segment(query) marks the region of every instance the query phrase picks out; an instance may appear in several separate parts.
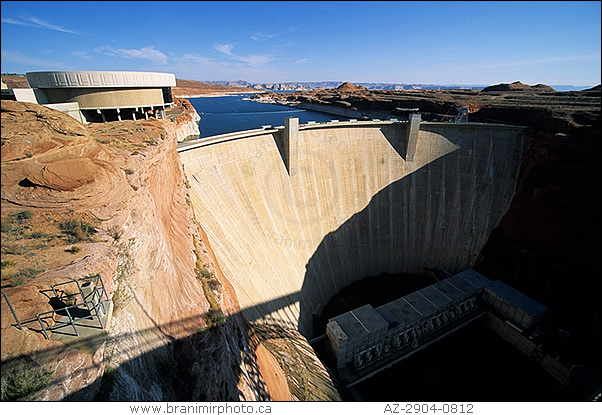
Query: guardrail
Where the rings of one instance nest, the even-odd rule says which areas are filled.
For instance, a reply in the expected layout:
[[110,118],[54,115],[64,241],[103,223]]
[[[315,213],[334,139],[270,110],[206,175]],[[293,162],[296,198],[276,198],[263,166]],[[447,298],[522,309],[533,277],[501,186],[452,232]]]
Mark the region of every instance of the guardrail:
[[[79,336],[76,325],[77,321],[96,317],[100,326],[100,330],[105,328],[101,318],[100,313],[107,314],[103,301],[109,301],[108,296],[100,274],[97,274],[57,284],[50,285],[50,290],[53,294],[49,302],[53,309],[49,311],[37,313],[33,317],[23,321],[20,321],[5,291],[2,293],[16,322],[17,327],[22,330],[24,324],[35,322],[39,323],[42,332],[45,338],[49,341],[50,337],[49,332],[63,327],[72,326],[75,336]],[[64,289],[60,290],[57,288],[75,284],[77,288],[76,294],[68,294]],[[61,317],[67,317],[68,321],[61,321]],[[46,295],[43,290],[40,292]],[[46,320],[50,319],[51,323]]]

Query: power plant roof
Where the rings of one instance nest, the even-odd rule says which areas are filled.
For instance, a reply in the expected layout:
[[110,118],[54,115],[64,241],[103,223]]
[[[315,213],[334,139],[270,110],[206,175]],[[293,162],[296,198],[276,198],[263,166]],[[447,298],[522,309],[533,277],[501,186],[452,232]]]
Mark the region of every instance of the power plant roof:
[[160,87],[171,87],[176,86],[176,82],[175,75],[170,73],[150,72],[116,71],[55,71],[51,72],[30,72],[26,73],[27,78],[29,83],[32,88],[109,88],[122,87],[126,88],[137,87],[151,87],[155,88]]

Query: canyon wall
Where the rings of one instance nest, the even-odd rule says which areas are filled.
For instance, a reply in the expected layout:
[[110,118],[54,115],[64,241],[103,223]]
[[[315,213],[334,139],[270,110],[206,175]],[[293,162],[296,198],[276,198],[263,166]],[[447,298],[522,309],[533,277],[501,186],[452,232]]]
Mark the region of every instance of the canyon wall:
[[[25,324],[23,330],[18,329],[6,302],[2,299],[2,374],[16,370],[21,376],[39,368],[50,375],[46,385],[25,398],[37,400],[258,400],[289,397],[286,384],[274,359],[253,336],[246,321],[240,313],[235,294],[216,262],[187,199],[188,188],[176,150],[178,133],[193,117],[182,120],[125,121],[84,126],[62,113],[38,105],[2,100],[2,182],[3,256],[3,288],[22,322],[37,313],[50,310],[48,292],[50,285],[100,273],[115,308],[106,339],[87,351],[84,341],[68,346],[53,337],[46,341],[37,322]],[[63,220],[64,215],[90,218],[96,225],[94,238],[78,243],[81,253],[69,253],[62,236],[40,227],[48,239],[47,247],[29,252],[29,258],[42,257],[45,251],[53,250],[55,257],[66,256],[62,266],[45,269],[31,280],[10,282],[4,270],[5,244],[12,235],[4,225],[15,212],[25,212],[42,226]],[[13,254],[11,262],[16,268],[26,258]],[[266,364],[270,371],[270,383],[265,381]]]

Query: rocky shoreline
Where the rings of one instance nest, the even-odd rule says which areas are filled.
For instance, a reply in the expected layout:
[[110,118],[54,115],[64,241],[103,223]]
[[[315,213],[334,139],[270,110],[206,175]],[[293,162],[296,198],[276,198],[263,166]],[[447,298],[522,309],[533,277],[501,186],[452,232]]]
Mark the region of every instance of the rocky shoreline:
[[590,125],[600,113],[600,85],[585,91],[557,92],[549,87],[538,85],[532,87],[519,83],[497,85],[479,91],[461,90],[423,90],[411,91],[371,90],[345,82],[337,88],[287,93],[264,92],[253,95],[251,99],[255,101],[309,109],[313,108],[342,115],[351,114],[365,119],[374,118],[386,119],[391,117],[403,119],[411,111],[418,110],[422,115],[422,119],[428,121],[453,121],[461,107],[467,107],[470,122],[491,122],[496,121],[536,127],[544,127],[542,120],[554,122],[552,129],[565,131],[569,127]]

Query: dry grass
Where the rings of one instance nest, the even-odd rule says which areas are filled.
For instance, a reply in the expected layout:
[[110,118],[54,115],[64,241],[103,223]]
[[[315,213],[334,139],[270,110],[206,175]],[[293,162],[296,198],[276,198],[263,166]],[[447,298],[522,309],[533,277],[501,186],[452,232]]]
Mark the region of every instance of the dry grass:
[[209,304],[209,309],[206,315],[206,323],[209,328],[216,328],[225,324],[227,320],[222,310],[217,297],[220,289],[220,284],[214,273],[210,270],[202,262],[198,255],[199,249],[198,242],[195,238],[195,251],[197,254],[196,268],[195,270],[197,277],[201,282],[204,294]]
[[137,121],[125,120],[125,121],[96,124],[89,125],[88,128],[92,133],[97,142],[116,148],[124,149],[132,154],[137,154],[149,146],[155,145],[165,138],[165,132],[159,121],[155,120],[143,121]]
[[[2,288],[21,285],[31,278],[44,271],[65,265],[83,256],[85,251],[82,247],[87,243],[95,241],[95,228],[100,225],[100,221],[87,214],[68,212],[21,210],[23,211],[2,212],[1,219],[2,240],[1,245],[1,255],[2,267],[1,272]],[[73,249],[75,243],[79,245]]]

